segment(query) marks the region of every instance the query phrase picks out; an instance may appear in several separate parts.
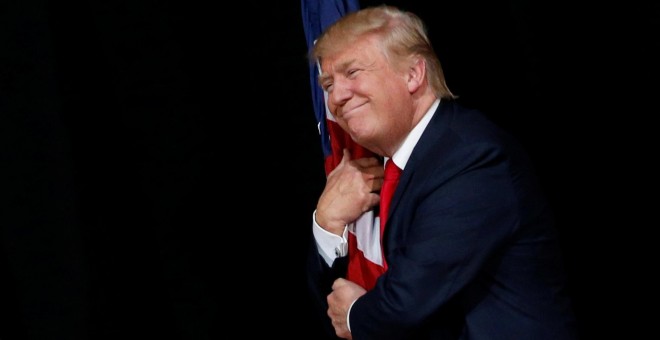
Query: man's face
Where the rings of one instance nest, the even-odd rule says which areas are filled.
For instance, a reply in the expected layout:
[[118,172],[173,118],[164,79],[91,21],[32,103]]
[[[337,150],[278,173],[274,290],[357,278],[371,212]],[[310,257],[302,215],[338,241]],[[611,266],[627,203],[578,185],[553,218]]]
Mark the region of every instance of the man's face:
[[328,92],[328,107],[340,126],[359,144],[381,155],[390,150],[403,139],[410,128],[412,113],[412,96],[408,90],[405,72],[399,72],[391,66],[384,54],[379,48],[374,37],[359,39],[356,43],[341,51],[323,58],[321,66],[323,73],[320,78],[322,87]]

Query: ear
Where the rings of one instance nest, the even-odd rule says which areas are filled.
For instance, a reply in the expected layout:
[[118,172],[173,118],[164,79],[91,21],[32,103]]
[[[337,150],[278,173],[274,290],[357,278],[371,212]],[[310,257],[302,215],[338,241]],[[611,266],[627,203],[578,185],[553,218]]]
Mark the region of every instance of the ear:
[[408,89],[410,93],[414,93],[418,90],[425,80],[426,69],[425,64],[425,60],[417,55],[412,58],[412,63],[409,67],[407,71],[407,78]]

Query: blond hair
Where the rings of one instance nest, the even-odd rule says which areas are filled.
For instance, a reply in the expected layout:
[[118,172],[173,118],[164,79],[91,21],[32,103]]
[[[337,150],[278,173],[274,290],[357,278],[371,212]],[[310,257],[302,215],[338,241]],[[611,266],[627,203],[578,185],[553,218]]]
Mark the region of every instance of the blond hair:
[[322,61],[324,55],[330,55],[351,45],[359,39],[369,35],[377,37],[381,43],[383,51],[389,60],[400,61],[410,56],[421,56],[426,62],[426,69],[427,79],[436,97],[450,99],[455,97],[447,86],[441,64],[429,40],[426,28],[422,20],[413,13],[401,10],[395,7],[386,5],[381,5],[374,7],[369,7],[345,15],[327,29],[319,38],[309,53],[310,62]]

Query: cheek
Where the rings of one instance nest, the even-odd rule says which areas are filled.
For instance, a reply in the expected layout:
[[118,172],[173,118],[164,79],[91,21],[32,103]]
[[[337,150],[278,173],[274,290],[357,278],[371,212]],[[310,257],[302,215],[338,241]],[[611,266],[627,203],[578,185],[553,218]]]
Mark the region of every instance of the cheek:
[[332,105],[330,100],[327,100],[326,102],[327,108],[333,115],[334,116],[335,116],[334,111],[335,113],[336,107],[333,105]]
[[327,101],[326,102],[327,108],[332,116],[336,119],[338,119],[337,116],[337,105],[332,104],[332,102],[333,101],[329,100]]

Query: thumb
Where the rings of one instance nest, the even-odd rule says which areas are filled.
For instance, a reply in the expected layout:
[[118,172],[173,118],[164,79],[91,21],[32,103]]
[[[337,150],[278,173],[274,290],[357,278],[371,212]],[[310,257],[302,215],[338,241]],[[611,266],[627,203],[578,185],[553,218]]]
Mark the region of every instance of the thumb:
[[345,163],[351,160],[351,154],[349,149],[348,148],[344,148],[343,151],[343,156],[341,162],[341,163]]

